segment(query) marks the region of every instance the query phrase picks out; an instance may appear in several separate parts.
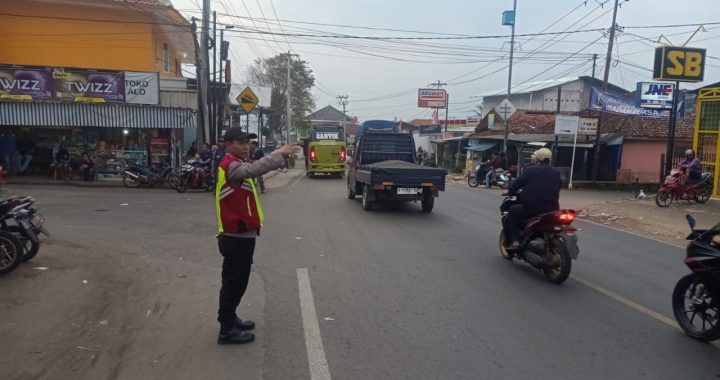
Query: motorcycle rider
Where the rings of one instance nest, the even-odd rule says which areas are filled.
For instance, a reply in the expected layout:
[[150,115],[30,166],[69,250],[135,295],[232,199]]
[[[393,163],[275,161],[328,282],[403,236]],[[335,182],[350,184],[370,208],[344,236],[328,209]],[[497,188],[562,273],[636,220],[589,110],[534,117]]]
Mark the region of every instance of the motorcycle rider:
[[686,171],[686,184],[691,184],[695,183],[701,179],[702,169],[700,160],[695,156],[695,152],[691,149],[687,149],[685,152],[686,159],[677,165],[678,167]]
[[485,188],[491,188],[492,181],[494,176],[495,170],[500,167],[501,163],[501,159],[497,152],[493,151],[490,159],[486,160],[484,164],[487,169],[485,176]]
[[523,227],[523,221],[542,213],[554,211],[559,209],[559,196],[561,185],[561,177],[560,172],[550,166],[552,152],[546,148],[541,148],[533,153],[538,163],[536,166],[527,167],[522,173],[511,185],[508,191],[502,194],[508,196],[515,196],[522,190],[518,203],[509,207],[509,225],[506,229],[511,243],[508,248],[516,251],[520,245],[519,233]]

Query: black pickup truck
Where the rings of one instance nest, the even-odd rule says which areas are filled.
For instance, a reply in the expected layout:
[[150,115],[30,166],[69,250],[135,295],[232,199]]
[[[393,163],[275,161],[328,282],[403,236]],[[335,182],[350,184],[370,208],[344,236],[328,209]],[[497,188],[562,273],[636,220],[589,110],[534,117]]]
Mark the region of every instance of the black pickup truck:
[[395,132],[395,122],[389,121],[374,120],[363,122],[358,128],[352,159],[348,160],[347,191],[349,199],[355,199],[356,195],[361,195],[363,208],[370,211],[376,201],[421,201],[423,211],[428,212],[432,211],[435,197],[445,189],[445,179],[447,172],[443,169],[429,167],[416,164],[415,145],[411,134]]

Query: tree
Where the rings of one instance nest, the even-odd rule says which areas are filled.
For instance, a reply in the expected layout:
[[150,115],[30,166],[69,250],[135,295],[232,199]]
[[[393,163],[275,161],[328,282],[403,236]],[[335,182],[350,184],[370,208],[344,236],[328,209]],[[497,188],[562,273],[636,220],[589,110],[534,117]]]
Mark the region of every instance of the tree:
[[[275,111],[269,116],[268,127],[272,133],[281,133],[284,129],[286,114],[287,68],[288,59],[286,54],[280,54],[268,59],[257,59],[247,72],[248,81],[252,84],[271,88],[271,108]],[[293,59],[291,66],[292,102],[291,107],[293,128],[303,125],[305,115],[313,110],[315,106],[314,99],[311,92],[315,79],[307,62],[299,59]]]

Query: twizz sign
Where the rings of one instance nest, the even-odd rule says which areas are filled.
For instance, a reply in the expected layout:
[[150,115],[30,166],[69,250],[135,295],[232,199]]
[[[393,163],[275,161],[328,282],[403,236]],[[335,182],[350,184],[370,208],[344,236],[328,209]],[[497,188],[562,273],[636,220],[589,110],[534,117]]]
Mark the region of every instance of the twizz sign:
[[706,49],[668,46],[656,47],[653,75],[653,80],[683,81],[681,82],[698,82],[703,81],[706,52]]

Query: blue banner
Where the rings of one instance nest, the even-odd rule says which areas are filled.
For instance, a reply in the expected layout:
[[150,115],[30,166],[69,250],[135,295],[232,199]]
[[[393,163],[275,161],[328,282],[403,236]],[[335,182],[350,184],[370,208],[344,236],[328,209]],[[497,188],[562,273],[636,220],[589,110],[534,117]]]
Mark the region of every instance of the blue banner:
[[604,92],[593,87],[591,91],[589,109],[619,114],[658,118],[668,117],[671,111],[640,108],[635,105],[634,99],[630,98],[625,98]]

